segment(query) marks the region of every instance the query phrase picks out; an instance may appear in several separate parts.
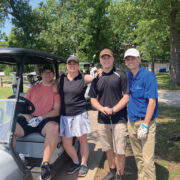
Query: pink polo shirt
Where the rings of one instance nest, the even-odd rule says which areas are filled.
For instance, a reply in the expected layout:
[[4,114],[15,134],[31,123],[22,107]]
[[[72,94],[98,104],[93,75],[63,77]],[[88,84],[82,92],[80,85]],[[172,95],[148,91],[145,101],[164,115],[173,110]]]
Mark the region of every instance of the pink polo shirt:
[[27,92],[25,96],[25,98],[29,99],[34,105],[35,107],[35,111],[31,114],[34,116],[41,116],[49,112],[54,109],[54,104],[60,104],[60,97],[59,93],[57,93],[53,92],[53,86],[46,86],[41,83],[42,84],[38,84],[30,88]]

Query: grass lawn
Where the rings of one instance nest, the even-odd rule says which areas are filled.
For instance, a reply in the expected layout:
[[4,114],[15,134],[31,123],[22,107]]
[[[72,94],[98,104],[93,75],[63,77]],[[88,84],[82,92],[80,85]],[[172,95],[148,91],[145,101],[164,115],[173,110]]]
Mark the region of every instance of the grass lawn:
[[[179,108],[160,106],[159,109],[159,116],[157,120],[157,134],[156,141],[157,139],[156,146],[156,161],[161,168],[161,171],[159,168],[158,179],[163,179],[162,177],[169,176],[169,179],[169,180],[180,179],[180,108]],[[164,179],[168,179],[168,178],[164,178]]]
[[[0,87],[0,99],[5,99],[11,95],[13,94],[12,89],[12,88],[8,86],[9,87]],[[26,86],[24,89],[25,93],[26,92],[28,88]]]
[[12,88],[10,87],[0,87],[0,99],[5,99],[9,96],[12,95]]
[[170,74],[168,73],[157,73],[156,76],[158,83],[158,89],[171,90],[180,90],[180,86],[174,86],[170,84]]

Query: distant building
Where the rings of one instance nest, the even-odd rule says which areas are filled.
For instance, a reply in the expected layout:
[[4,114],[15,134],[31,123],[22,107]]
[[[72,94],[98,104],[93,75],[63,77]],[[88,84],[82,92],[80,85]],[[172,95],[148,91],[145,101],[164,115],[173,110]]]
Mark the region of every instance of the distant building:
[[[154,66],[154,73],[168,72],[169,72],[169,63],[162,63],[164,64],[160,63],[155,63]],[[151,63],[148,63],[147,69],[151,71]]]
[[0,76],[4,76],[6,74],[4,72],[0,72]]

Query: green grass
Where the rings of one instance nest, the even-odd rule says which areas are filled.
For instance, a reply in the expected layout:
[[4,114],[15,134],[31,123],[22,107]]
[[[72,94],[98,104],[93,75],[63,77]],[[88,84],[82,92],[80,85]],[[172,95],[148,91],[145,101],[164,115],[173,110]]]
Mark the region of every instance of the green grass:
[[170,74],[168,73],[157,73],[156,76],[158,83],[158,89],[171,90],[180,90],[180,86],[173,86],[170,82]]
[[0,87],[0,99],[5,99],[11,95],[12,95],[12,88],[10,87]]
[[[9,97],[9,96],[13,94],[12,89],[11,87],[0,87],[0,99],[5,99]],[[26,86],[24,89],[24,91],[25,93],[28,89]]]
[[176,136],[179,135],[180,137],[180,108],[170,107],[160,106],[159,109],[159,116],[157,119],[157,123],[156,144],[156,151],[155,149],[157,167],[157,179],[162,179],[162,177],[166,177],[168,171],[169,180],[172,180],[180,175],[180,140],[178,141],[171,140],[171,138]]

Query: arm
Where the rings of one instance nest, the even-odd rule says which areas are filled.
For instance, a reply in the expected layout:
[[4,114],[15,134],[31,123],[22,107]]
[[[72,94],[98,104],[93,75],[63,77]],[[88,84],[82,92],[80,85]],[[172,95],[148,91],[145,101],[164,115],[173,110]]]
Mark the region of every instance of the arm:
[[45,119],[51,117],[55,117],[59,116],[60,112],[60,104],[55,103],[53,109],[49,112],[43,115],[42,118]]
[[53,85],[53,92],[58,93],[60,84],[60,76]]
[[89,74],[85,74],[87,75],[84,75],[84,80],[86,84],[91,83],[94,78],[90,75]]
[[105,107],[100,104],[96,98],[91,98],[91,103],[94,108],[103,113],[106,115],[111,115],[112,113],[112,109],[108,107]]
[[115,113],[121,110],[122,109],[128,104],[129,100],[129,94],[124,94],[122,99],[112,108],[112,113]]
[[147,125],[148,127],[150,120],[151,122],[152,116],[153,116],[156,105],[156,99],[152,98],[149,98],[149,101],[147,109],[145,118],[143,123]]

